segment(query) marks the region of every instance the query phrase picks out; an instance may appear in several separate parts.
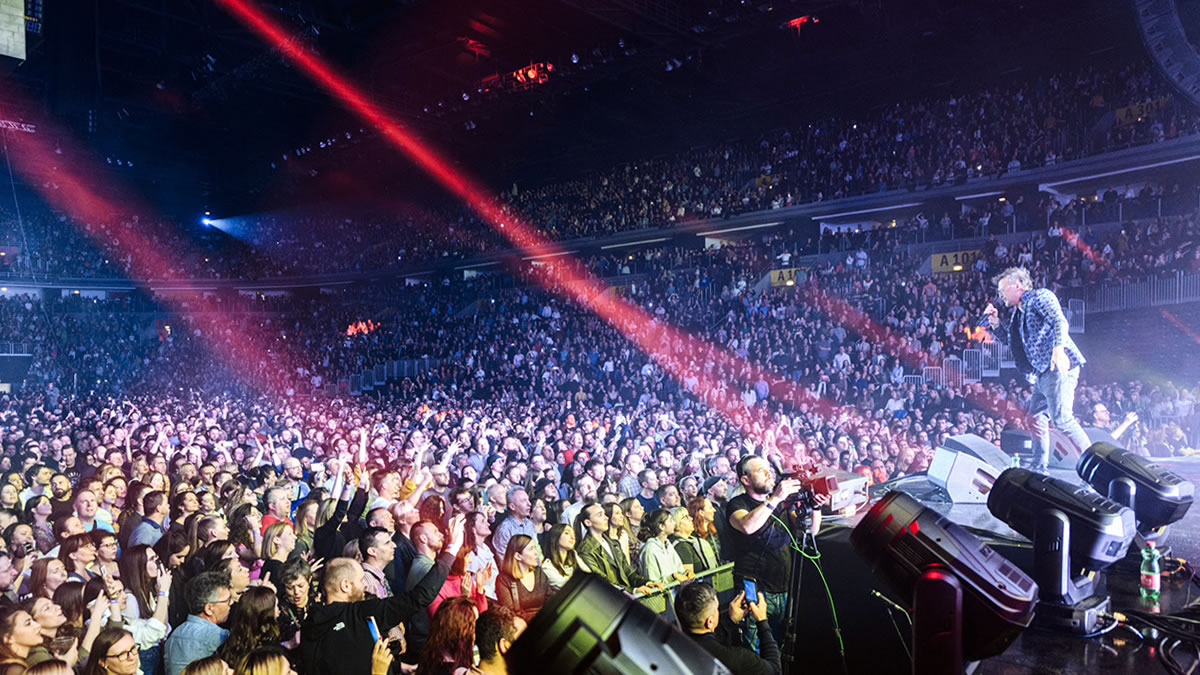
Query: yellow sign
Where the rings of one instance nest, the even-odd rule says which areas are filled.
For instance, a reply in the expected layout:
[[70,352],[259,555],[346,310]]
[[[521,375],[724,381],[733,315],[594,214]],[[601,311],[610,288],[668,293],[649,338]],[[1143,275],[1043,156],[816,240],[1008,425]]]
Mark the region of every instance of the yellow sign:
[[807,279],[808,271],[808,267],[775,269],[770,272],[770,283],[772,287],[787,287],[800,284]]
[[933,274],[940,274],[960,272],[965,270],[972,266],[981,255],[981,250],[967,250],[962,251],[939,253],[931,256],[931,269]]
[[1135,104],[1126,107],[1120,108],[1115,111],[1116,121],[1116,126],[1122,126],[1139,122],[1146,116],[1157,111],[1165,109],[1170,100],[1170,95],[1149,101]]

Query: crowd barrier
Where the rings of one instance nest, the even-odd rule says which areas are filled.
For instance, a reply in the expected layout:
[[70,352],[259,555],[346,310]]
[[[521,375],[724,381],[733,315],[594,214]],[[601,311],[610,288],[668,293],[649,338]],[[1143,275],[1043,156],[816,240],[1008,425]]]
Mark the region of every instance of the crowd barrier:
[[726,563],[700,574],[696,575],[694,579],[683,582],[672,582],[660,590],[650,594],[634,596],[639,602],[668,622],[675,624],[676,618],[673,607],[676,592],[682,585],[699,582],[710,583],[720,599],[722,606],[726,605],[731,598],[736,595],[734,588],[733,563]]

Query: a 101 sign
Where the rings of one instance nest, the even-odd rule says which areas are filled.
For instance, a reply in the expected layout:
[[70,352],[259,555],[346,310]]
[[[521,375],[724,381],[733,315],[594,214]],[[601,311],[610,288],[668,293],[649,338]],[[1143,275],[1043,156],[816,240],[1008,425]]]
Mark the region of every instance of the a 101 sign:
[[979,250],[960,251],[937,253],[931,256],[930,266],[932,274],[942,274],[959,272],[969,269],[983,253]]

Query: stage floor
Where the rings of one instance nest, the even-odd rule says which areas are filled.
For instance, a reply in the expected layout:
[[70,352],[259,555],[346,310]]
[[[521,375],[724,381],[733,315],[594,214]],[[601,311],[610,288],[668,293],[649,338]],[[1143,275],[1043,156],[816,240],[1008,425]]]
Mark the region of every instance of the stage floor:
[[[1103,636],[1089,640],[1027,629],[1003,655],[980,662],[974,673],[988,675],[1010,675],[1036,673],[1040,675],[1079,674],[1155,673],[1164,671],[1156,655],[1158,651],[1156,644],[1145,644],[1131,631],[1119,628]],[[1009,537],[1026,541],[991,515],[985,505],[957,505],[925,501],[927,505],[945,514],[961,525],[993,533],[1001,540]],[[1104,574],[1104,585],[1111,596],[1113,610],[1120,611],[1128,609],[1153,610],[1139,598],[1137,569],[1111,568]],[[1200,508],[1193,508],[1172,529],[1169,541],[1173,556],[1200,564]],[[1200,599],[1200,588],[1185,578],[1164,579],[1159,611],[1169,613]],[[1160,462],[1195,483],[1200,485],[1200,458],[1178,458]],[[1052,471],[1051,475],[1081,484],[1077,475],[1070,471]],[[1191,667],[1191,658],[1181,649],[1175,653],[1185,669]],[[918,497],[919,486],[904,489]]]

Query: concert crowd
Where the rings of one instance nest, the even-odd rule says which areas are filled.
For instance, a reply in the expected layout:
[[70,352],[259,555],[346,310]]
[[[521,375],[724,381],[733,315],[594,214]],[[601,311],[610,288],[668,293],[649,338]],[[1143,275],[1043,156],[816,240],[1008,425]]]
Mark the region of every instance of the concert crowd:
[[[785,228],[706,250],[669,244],[463,279],[278,295],[149,298],[142,294],[0,296],[0,342],[28,350],[30,365],[23,383],[0,395],[0,675],[285,675],[289,673],[507,673],[506,652],[547,603],[578,573],[597,574],[614,588],[638,599],[670,592],[678,625],[736,672],[780,673],[780,621],[804,510],[792,499],[805,490],[797,475],[840,470],[872,486],[926,470],[934,451],[952,435],[975,434],[997,444],[1006,430],[1026,430],[1030,385],[1007,369],[1001,378],[972,378],[961,369],[968,353],[999,353],[978,326],[999,270],[1023,267],[1065,303],[1095,284],[1167,273],[1200,274],[1197,192],[1191,185],[1115,186],[1088,200],[998,200],[957,212],[921,213],[870,230],[817,235]],[[979,180],[1197,131],[1196,114],[1173,104],[1160,106],[1137,124],[1101,124],[1123,106],[1161,100],[1168,90],[1146,65],[1099,73],[1092,69],[976,91],[959,97],[906,101],[859,118],[822,119],[746,141],[625,165],[590,177],[507,192],[505,206],[557,240],[720,217],[874,192]],[[44,207],[1,212],[0,269],[11,278],[126,277],[135,255],[106,245],[134,228],[172,261],[171,278],[247,279],[377,269],[461,257],[501,245],[484,225],[457,207],[349,215],[317,210],[231,220],[187,234],[171,224],[133,213],[82,225],[84,234]],[[1127,448],[1151,457],[1186,455],[1196,451],[1200,380],[1090,377],[1086,368],[1075,399],[1086,425],[1106,429]],[[932,271],[905,246],[934,240],[978,236],[981,256],[952,275]],[[759,597],[717,598],[709,577],[730,563],[735,577],[756,579]],[[412,367],[405,377],[362,377],[394,360]],[[580,300],[583,277],[613,301]],[[771,285],[772,270],[791,270],[788,285]],[[1177,325],[1195,321],[1195,311],[1171,315]]]

